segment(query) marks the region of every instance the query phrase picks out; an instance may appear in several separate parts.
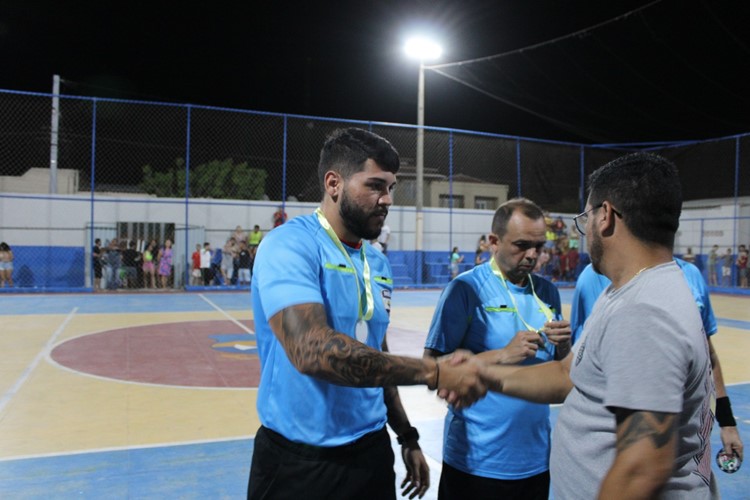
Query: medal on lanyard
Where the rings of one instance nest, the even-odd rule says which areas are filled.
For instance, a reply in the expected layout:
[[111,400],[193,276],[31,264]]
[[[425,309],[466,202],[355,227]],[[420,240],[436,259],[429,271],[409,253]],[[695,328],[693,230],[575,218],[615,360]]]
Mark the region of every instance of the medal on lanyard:
[[[492,272],[496,275],[503,285],[508,294],[519,319],[528,330],[537,332],[543,337],[546,343],[546,337],[539,327],[539,329],[533,327],[528,323],[525,320],[521,314],[513,294],[510,290],[505,278],[495,260],[492,256],[491,265]],[[536,294],[534,289],[533,280],[530,273],[528,277],[531,288],[532,295],[540,307],[540,309],[545,316],[547,321],[551,321],[554,317],[551,310]]]
[[372,317],[374,313],[374,301],[370,276],[370,268],[366,257],[364,243],[360,249],[360,254],[363,265],[363,276],[365,292],[365,309],[363,313],[362,300],[362,295],[359,284],[359,278],[355,267],[347,251],[323,214],[319,207],[315,212],[319,222],[330,238],[341,252],[355,273],[355,282],[357,287],[358,307],[358,319],[355,330],[355,335],[358,341],[365,343],[368,337],[369,331],[367,323]]
[[716,456],[716,460],[717,464],[722,471],[726,473],[735,473],[740,469],[742,461],[738,454],[733,450],[727,451],[723,448],[719,450]]

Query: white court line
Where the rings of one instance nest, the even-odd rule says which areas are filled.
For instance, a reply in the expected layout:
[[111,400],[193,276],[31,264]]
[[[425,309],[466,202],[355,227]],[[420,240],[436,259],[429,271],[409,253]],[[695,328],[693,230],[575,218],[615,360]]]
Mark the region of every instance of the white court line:
[[95,448],[82,450],[75,450],[60,452],[23,455],[8,457],[0,457],[0,462],[7,462],[19,460],[57,457],[112,452],[127,451],[147,449],[167,448],[180,446],[209,444],[242,440],[251,440],[255,438],[255,434],[212,439],[179,441],[151,444]]
[[47,342],[42,350],[37,355],[30,365],[24,371],[14,385],[5,393],[0,401],[0,412],[1,414],[5,407],[17,393],[36,368],[41,360],[50,352],[51,348],[55,343],[57,338],[64,330],[67,325],[72,319],[77,312],[79,308],[75,307],[69,314],[63,322],[55,331],[52,336]]
[[234,318],[210,300],[203,294],[199,294],[199,297],[205,301],[215,309],[222,314],[227,318],[238,326],[247,333],[253,335],[255,332],[250,329]]

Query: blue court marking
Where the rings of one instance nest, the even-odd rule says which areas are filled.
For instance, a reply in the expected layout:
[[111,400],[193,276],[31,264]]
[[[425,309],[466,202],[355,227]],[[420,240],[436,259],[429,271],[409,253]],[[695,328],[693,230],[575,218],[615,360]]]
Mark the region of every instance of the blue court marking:
[[[222,310],[228,311],[251,310],[250,293],[217,292],[204,294],[172,292],[160,293],[140,293],[124,294],[116,293],[60,295],[30,295],[4,296],[0,302],[0,315],[61,314],[68,314],[73,308],[78,307],[78,314],[166,312],[204,312],[216,310],[200,297],[204,296]],[[410,307],[434,307],[442,292],[441,288],[433,290],[407,291],[398,290],[394,292],[392,302],[393,308]],[[717,318],[718,325],[750,331],[750,321],[722,318]],[[573,288],[559,288],[562,304],[570,304],[573,294]]]
[[[33,500],[87,498],[177,498],[186,499],[221,498],[236,499],[245,498],[253,444],[252,438],[225,441],[74,454],[0,461],[0,492],[7,498]],[[716,466],[712,457],[712,463],[724,500],[746,499],[750,486],[750,470],[747,465],[735,474],[722,473]],[[750,443],[750,383],[727,387],[741,436],[745,443]],[[442,463],[442,440],[443,416],[432,420],[413,422],[420,430],[422,451],[438,463]],[[714,425],[711,443],[712,455],[716,454],[721,446],[718,426]],[[437,490],[437,472],[433,471],[431,492]],[[551,410],[553,429],[560,407],[556,407]]]
[[129,498],[150,499],[176,498],[185,499],[224,498],[245,498],[252,450],[252,440],[244,439],[231,441],[88,453],[0,462],[0,490],[4,498],[23,499],[59,499],[100,498],[123,499]]
[[[164,293],[106,294],[67,295],[21,296],[4,296],[0,302],[0,315],[59,314],[67,314],[75,307],[79,307],[78,314],[166,312],[196,312],[215,311],[213,307],[195,293],[163,292]],[[223,310],[249,310],[251,306],[249,291],[244,293],[218,293],[204,295]]]
[[750,330],[750,321],[737,320],[731,319],[721,318],[717,318],[718,325],[728,327],[747,330]]

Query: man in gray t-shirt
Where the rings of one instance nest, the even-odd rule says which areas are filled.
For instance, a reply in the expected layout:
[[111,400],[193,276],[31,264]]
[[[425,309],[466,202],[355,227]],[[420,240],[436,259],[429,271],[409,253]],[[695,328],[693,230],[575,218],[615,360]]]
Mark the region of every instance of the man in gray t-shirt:
[[[664,158],[646,153],[635,153],[613,160],[590,175],[586,210],[574,218],[577,230],[585,237],[594,270],[610,279],[611,284],[597,302],[576,347],[565,359],[522,368],[494,365],[482,368],[482,376],[490,390],[540,403],[565,402],[552,434],[551,481],[555,499],[632,498],[693,499],[718,498],[718,490],[711,469],[710,435],[713,422],[710,403],[715,396],[707,341],[692,294],[672,255],[682,204],[680,180],[675,166]],[[459,354],[455,362],[466,360],[470,356]]]
[[672,476],[661,491],[661,498],[707,498],[712,476],[709,444],[712,419],[709,396],[713,391],[707,343],[701,320],[690,291],[677,265],[672,261],[644,271],[617,289],[608,288],[599,299],[585,327],[582,339],[574,348],[570,376],[574,387],[566,399],[553,434],[551,470],[556,498],[596,498],[603,478],[612,465],[615,457],[616,427],[611,408],[628,408],[661,413],[678,414],[676,451]]

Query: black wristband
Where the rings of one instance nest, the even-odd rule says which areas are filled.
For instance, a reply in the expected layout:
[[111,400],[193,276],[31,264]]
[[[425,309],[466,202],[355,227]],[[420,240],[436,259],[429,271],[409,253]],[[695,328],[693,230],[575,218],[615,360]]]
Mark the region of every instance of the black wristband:
[[736,426],[736,422],[732,412],[731,405],[729,397],[725,397],[717,398],[716,403],[716,419],[720,427],[731,427]]
[[418,441],[420,436],[416,428],[411,426],[407,431],[397,437],[397,442],[401,445],[409,441]]

